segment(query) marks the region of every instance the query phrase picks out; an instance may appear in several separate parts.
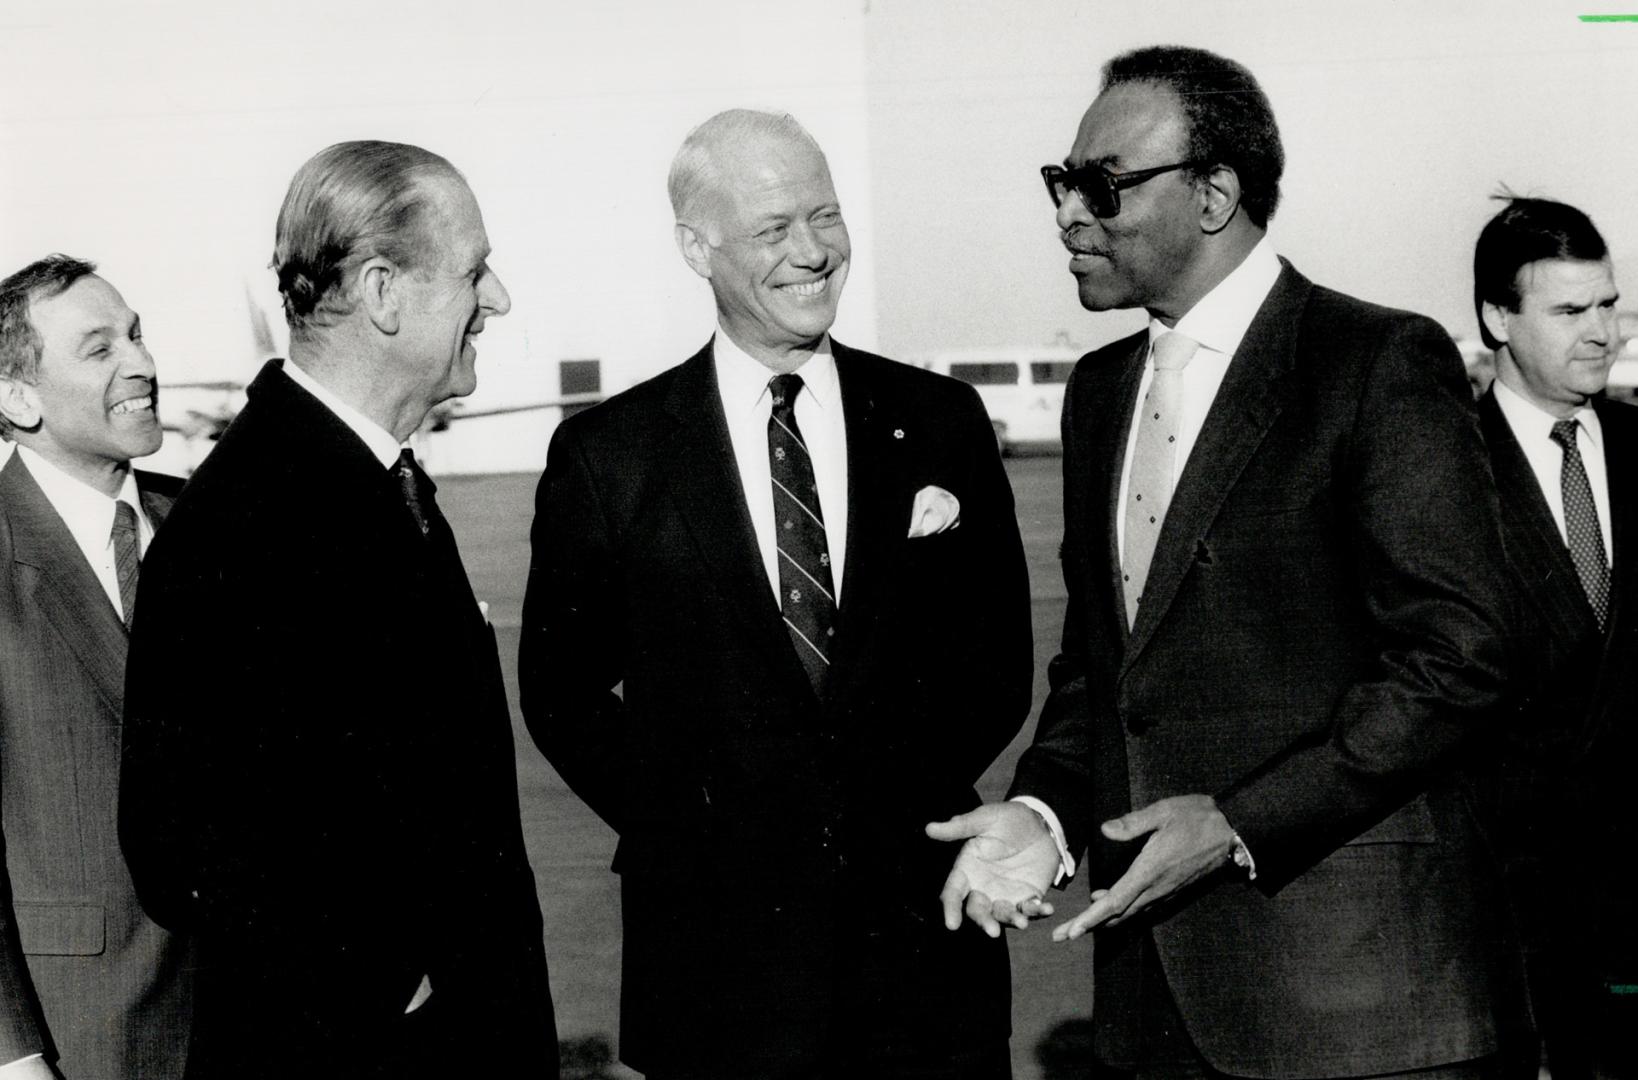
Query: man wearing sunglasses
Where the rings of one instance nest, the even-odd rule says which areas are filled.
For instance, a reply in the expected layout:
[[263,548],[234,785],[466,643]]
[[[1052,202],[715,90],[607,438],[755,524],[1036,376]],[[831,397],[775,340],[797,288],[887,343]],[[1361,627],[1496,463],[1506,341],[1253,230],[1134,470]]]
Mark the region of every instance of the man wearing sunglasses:
[[1054,932],[1059,940],[1096,932],[1095,1053],[1105,1067],[1161,1077],[1484,1076],[1512,1002],[1493,881],[1451,767],[1501,698],[1503,582],[1496,504],[1462,366],[1448,337],[1429,319],[1380,308],[1314,285],[1275,254],[1266,236],[1284,160],[1269,102],[1243,66],[1201,50],[1161,46],[1114,58],[1064,163],[1043,170],[1085,308],[1145,308],[1149,329],[1090,354],[1076,367],[1063,407],[1067,621],[1035,741],[1019,764],[1011,800],[929,827],[940,839],[967,839],[943,893],[947,926],[966,916],[993,933],[1052,911],[1040,895],[1084,856],[1093,904]]

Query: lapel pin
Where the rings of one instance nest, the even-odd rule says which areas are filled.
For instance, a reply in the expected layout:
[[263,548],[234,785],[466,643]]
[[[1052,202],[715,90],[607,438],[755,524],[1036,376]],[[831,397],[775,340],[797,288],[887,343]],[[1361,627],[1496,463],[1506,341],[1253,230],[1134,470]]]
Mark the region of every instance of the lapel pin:
[[893,437],[898,440],[902,440],[905,436],[905,431],[901,428],[896,428],[893,432]]

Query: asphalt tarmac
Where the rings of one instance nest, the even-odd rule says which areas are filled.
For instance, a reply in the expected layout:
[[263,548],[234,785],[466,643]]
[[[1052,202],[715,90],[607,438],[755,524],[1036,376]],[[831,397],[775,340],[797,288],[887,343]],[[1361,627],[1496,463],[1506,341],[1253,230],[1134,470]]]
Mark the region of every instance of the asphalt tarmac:
[[[497,632],[513,713],[524,830],[545,922],[545,942],[567,1078],[627,1080],[638,1075],[613,1062],[617,1040],[621,940],[618,878],[608,870],[617,837],[559,779],[529,738],[517,710],[516,661],[522,600],[529,559],[528,535],[537,476],[517,474],[439,478],[437,499],[455,529],[474,592],[485,603]],[[1054,918],[1023,933],[1009,931],[1013,974],[1013,1056],[1015,1080],[1045,1080],[1084,1075],[1089,1053],[1086,1021],[1091,1009],[1091,938],[1058,945],[1049,939]],[[1046,668],[1061,635],[1066,597],[1056,555],[1061,536],[1061,461],[1052,456],[1008,460],[1030,575],[1035,643],[1036,713],[1045,694]],[[1015,762],[1032,737],[1037,715],[1033,711],[1023,730],[982,779],[979,793],[987,799],[1003,796]],[[1078,880],[1053,898],[1065,919],[1084,907],[1086,885]]]

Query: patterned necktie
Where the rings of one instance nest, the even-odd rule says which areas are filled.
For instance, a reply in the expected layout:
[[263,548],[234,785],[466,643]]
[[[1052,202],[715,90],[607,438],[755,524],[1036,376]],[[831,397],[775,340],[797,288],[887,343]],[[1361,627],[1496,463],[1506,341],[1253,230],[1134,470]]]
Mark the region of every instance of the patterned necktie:
[[1198,349],[1199,343],[1175,331],[1167,331],[1156,340],[1153,347],[1154,376],[1137,418],[1138,430],[1129,477],[1125,515],[1123,589],[1129,628],[1136,621],[1139,603],[1172,493],[1176,446],[1183,391],[1183,371]]
[[797,423],[793,405],[804,384],[799,374],[776,375],[770,382],[772,405],[768,433],[782,616],[815,692],[822,693],[827,674],[836,618],[834,587],[826,536],[811,459]]
[[1562,420],[1553,424],[1550,437],[1563,448],[1561,484],[1568,548],[1582,586],[1601,629],[1605,627],[1609,608],[1610,574],[1595,502],[1577,443],[1578,421]]
[[124,623],[127,629],[131,627],[136,599],[139,568],[138,524],[135,509],[130,503],[119,499],[116,504],[110,539],[114,550],[116,574]]
[[431,498],[422,485],[421,478],[425,475],[418,466],[410,449],[406,448],[401,451],[395,470],[405,503],[422,536],[427,537],[430,531],[431,515],[428,511]]

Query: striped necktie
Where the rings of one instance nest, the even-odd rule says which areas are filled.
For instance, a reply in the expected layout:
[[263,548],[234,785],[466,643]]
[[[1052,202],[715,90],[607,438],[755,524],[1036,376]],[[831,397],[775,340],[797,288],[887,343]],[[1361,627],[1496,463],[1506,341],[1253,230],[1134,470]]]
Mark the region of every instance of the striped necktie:
[[835,631],[836,609],[831,563],[811,458],[797,423],[794,404],[804,385],[799,374],[776,375],[769,383],[773,406],[767,430],[775,516],[781,610],[789,634],[816,693],[823,693]]
[[139,568],[138,524],[135,509],[128,501],[117,500],[110,539],[114,550],[116,574],[124,624],[128,631],[131,627],[136,599]]

